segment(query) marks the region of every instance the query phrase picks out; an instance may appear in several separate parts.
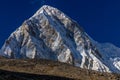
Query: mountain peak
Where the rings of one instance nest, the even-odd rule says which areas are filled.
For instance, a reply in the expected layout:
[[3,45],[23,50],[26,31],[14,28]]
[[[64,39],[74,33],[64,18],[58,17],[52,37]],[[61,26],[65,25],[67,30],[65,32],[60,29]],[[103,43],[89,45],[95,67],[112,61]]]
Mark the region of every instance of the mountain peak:
[[[73,21],[73,20],[61,11],[56,8],[52,7],[48,5],[45,5],[41,7],[30,19],[36,19],[34,18],[39,19],[41,15],[47,16],[48,19],[49,16],[53,16],[55,19],[55,16],[57,20],[57,18],[63,20],[61,19],[68,21]],[[74,22],[75,22],[75,21],[74,20]]]
[[39,9],[56,9],[53,7],[48,5],[44,5]]
[[[62,12],[59,10],[50,6],[46,5],[45,5],[39,9],[31,18],[25,21],[23,25],[22,25],[14,32],[10,35],[10,36],[5,42],[1,50],[1,54],[0,55],[5,56],[9,58],[20,58],[41,59],[47,59],[67,63],[83,68],[95,70],[103,72],[120,72],[120,62],[118,58],[116,56],[120,55],[119,54],[119,53],[114,56],[114,57],[108,56],[108,54],[104,52],[112,52],[110,53],[114,55],[114,52],[109,50],[110,51],[106,51],[106,49],[110,46],[107,46],[103,48],[102,50],[103,46],[99,45],[99,43],[95,43],[87,34],[77,23]],[[117,48],[116,52],[120,52]]]
[[50,6],[48,5],[43,5],[33,16],[33,17],[41,14],[42,12],[43,14],[46,10],[48,13],[49,14],[54,11],[58,11],[58,9]]

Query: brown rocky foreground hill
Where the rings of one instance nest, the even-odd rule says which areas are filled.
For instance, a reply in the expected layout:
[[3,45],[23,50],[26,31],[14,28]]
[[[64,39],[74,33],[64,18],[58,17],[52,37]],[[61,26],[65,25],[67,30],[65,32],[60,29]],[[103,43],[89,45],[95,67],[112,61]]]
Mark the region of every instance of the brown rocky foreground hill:
[[63,63],[53,61],[45,60],[20,60],[10,59],[6,59],[0,58],[0,80],[120,80],[120,75],[118,74],[101,73],[99,72],[83,69],[78,68],[76,67],[72,67],[74,66]]

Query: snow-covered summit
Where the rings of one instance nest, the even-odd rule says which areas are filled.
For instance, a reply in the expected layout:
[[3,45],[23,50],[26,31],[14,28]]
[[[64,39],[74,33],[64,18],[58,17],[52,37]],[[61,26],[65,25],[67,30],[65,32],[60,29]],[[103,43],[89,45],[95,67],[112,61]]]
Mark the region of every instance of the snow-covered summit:
[[[95,70],[103,72],[120,72],[120,59],[119,48],[114,47],[117,53],[114,55],[113,47],[109,47],[112,45],[107,46],[103,44],[103,45],[98,43],[88,36],[88,34],[84,31],[82,27],[78,25],[75,21],[69,18],[69,17],[59,10],[55,8],[46,5],[41,8],[30,18],[23,23],[17,30],[13,32],[10,36],[5,42],[5,43],[2,48],[1,51],[0,55],[5,56],[9,58],[28,58],[32,59],[36,58],[37,59],[41,58],[46,59],[58,61],[67,63],[83,68]],[[115,57],[113,57],[108,55],[111,54]]]
[[59,15],[60,16],[61,14],[62,17],[66,16],[66,15],[56,8],[46,5],[42,6],[33,16],[34,17],[40,15],[42,13],[46,13],[47,11],[47,14],[52,15]]

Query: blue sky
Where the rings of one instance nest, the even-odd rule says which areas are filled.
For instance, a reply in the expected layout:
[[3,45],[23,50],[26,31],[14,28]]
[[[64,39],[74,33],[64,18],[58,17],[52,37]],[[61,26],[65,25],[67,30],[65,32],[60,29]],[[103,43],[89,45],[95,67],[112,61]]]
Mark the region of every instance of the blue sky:
[[2,46],[4,42],[14,30],[20,26],[24,21],[25,20],[32,16],[40,7],[44,4],[50,5],[59,9],[69,16],[73,19],[77,21],[85,30],[92,38],[100,42],[109,42],[114,44],[119,47],[120,47],[120,36],[119,38],[120,30],[120,0],[1,0],[0,3],[0,47]]

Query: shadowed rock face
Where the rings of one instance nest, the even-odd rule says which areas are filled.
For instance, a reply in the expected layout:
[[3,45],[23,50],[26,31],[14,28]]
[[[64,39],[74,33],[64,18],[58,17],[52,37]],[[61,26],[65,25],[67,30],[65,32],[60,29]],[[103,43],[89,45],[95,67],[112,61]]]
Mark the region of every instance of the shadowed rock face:
[[0,80],[76,80],[74,79],[63,77],[55,76],[49,75],[45,75],[31,74],[26,73],[14,72],[2,70],[0,70]]
[[[92,40],[82,28],[82,27],[78,25],[78,24],[63,13],[57,9],[49,6],[45,5],[36,12],[32,17],[27,20],[15,31],[14,31],[6,41],[2,48],[1,53],[2,56],[5,56],[9,58],[26,59],[26,58],[33,59],[38,59],[43,58],[41,59],[46,59],[63,62],[67,63],[83,68],[95,70],[103,72],[119,71],[119,67],[117,65],[117,69],[112,63],[113,63],[112,61],[110,65],[108,64],[109,58],[107,61],[105,58],[104,54],[101,54],[101,53],[98,46],[97,48],[95,45],[99,45],[93,40]],[[114,67],[109,67],[112,65]]]
[[62,77],[53,76],[47,75],[41,75],[29,74],[14,72],[6,71],[2,70],[1,72],[0,70],[0,80],[73,80],[73,79]]

